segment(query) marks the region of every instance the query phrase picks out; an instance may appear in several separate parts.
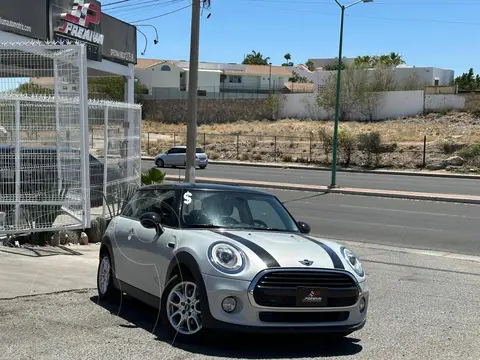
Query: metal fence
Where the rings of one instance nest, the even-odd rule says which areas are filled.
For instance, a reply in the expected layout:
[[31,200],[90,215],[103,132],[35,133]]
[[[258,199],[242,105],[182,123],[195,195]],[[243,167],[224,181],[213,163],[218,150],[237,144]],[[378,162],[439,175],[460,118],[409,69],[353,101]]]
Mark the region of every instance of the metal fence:
[[[258,86],[252,85],[250,86],[240,84],[236,86],[231,86],[227,85],[223,86],[199,86],[197,93],[199,99],[263,99],[268,97],[272,93],[290,93],[293,91],[282,85],[274,84],[270,86]],[[150,97],[154,99],[188,99],[188,92],[186,88],[178,87],[153,87]],[[294,88],[294,92],[299,93],[313,93],[313,84],[295,84]]]
[[[81,228],[87,221],[87,208],[88,198],[86,191],[88,185],[87,174],[84,170],[89,157],[84,141],[87,129],[83,120],[85,105],[82,93],[84,86],[84,47],[73,45],[44,45],[32,44],[3,44],[0,48],[0,125],[5,129],[0,149],[0,220],[1,232],[16,232],[20,230],[40,231],[55,227],[57,218],[63,212],[68,214],[61,224],[63,228]],[[29,78],[54,78],[53,87],[43,94],[33,93]],[[66,84],[75,86],[64,90]]]
[[[119,194],[124,185],[140,184],[141,106],[115,102],[87,100],[86,77],[86,56],[84,45],[47,45],[39,43],[22,44],[3,44],[0,48],[0,234],[89,228],[92,215],[109,215],[109,209],[119,204]],[[102,134],[96,142],[89,144],[89,138]]]
[[[141,163],[141,105],[100,101],[89,101],[89,109],[88,113],[89,125],[88,139],[92,165],[90,167],[90,179],[91,195],[96,200],[92,202],[92,215],[100,214],[105,217],[113,215],[112,211],[116,211],[121,206],[118,202],[123,200],[121,192],[130,184],[140,185]],[[107,165],[102,167],[99,163]]]
[[[234,134],[210,134],[199,132],[197,139],[197,146],[204,148],[210,159],[215,160],[229,160],[315,164],[328,166],[331,162],[331,145],[324,144],[318,135],[312,133],[301,136]],[[345,166],[352,166],[386,168],[422,168],[444,159],[446,154],[438,142],[423,136],[419,136],[418,142],[400,143],[383,143],[377,148],[366,148],[360,141],[355,141],[350,148],[339,146],[338,163]],[[167,151],[171,146],[186,145],[186,133],[159,133],[149,132],[142,135],[142,151],[151,156]]]

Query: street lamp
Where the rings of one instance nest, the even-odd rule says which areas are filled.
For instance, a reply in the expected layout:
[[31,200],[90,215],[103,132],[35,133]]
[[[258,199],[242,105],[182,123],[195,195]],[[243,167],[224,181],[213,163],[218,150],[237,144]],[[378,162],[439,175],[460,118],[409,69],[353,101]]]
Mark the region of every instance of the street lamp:
[[336,100],[335,110],[334,127],[333,141],[332,158],[332,172],[330,188],[336,187],[336,176],[337,158],[338,136],[339,113],[340,101],[340,89],[341,81],[342,59],[343,32],[344,16],[345,10],[351,7],[360,3],[369,3],[374,1],[372,0],[359,0],[346,6],[341,4],[338,0],[334,0],[341,9],[341,15],[340,34],[339,47],[338,64],[337,77]]

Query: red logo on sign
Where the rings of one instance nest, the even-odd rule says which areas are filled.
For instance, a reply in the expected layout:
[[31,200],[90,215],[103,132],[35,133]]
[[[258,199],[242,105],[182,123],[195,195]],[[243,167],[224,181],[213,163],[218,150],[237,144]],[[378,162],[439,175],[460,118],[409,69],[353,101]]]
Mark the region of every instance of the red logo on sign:
[[91,3],[85,3],[84,0],[76,0],[73,5],[72,9],[67,13],[62,14],[62,19],[85,28],[89,28],[89,25],[92,24],[96,25],[100,24],[101,16],[101,10],[99,6],[95,4]]

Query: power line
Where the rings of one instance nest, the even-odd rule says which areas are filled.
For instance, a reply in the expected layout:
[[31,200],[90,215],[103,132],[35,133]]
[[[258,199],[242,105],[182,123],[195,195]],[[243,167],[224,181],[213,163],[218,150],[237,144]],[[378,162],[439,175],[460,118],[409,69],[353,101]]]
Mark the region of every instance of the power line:
[[169,11],[166,8],[179,4],[183,5],[185,2],[185,0],[169,0],[165,2],[154,3],[156,4],[136,5],[132,4],[130,8],[112,9],[107,12],[114,16],[119,17],[137,18],[146,16],[145,14],[149,15],[153,12],[159,13],[163,11]]
[[[162,0],[146,0],[148,1],[144,1],[133,4],[123,5],[117,6],[113,9],[114,11],[122,8],[127,8],[131,9],[135,7],[140,7],[145,4],[151,4],[151,5],[147,5],[149,6],[153,6],[152,5],[156,6],[160,2],[161,4],[174,3],[181,1],[183,0],[166,0],[168,1]],[[128,0],[122,0],[125,1],[130,1]],[[156,3],[154,4],[151,3]]]
[[[468,25],[480,25],[480,22],[453,21],[447,20],[422,19],[402,18],[372,16],[350,15],[349,13],[346,17],[358,18],[371,19],[383,20],[396,21],[415,22],[432,23],[451,24]],[[336,13],[321,12],[313,10],[285,8],[275,6],[275,9],[280,10],[295,12],[295,11],[299,12],[312,13],[324,15],[338,16],[340,14]],[[267,0],[255,0],[255,4],[249,3],[250,6],[260,7],[267,8],[271,9],[271,6],[266,5],[264,6],[257,3],[263,1],[269,1]],[[249,2],[252,0],[236,0],[239,1]]]
[[[446,5],[467,5],[480,6],[480,2],[474,2],[476,3],[470,2],[378,2],[376,1],[372,4],[377,5],[403,5],[407,6],[418,5],[441,5],[439,6]],[[243,0],[246,1],[250,1],[258,3],[260,2],[281,3],[287,3],[292,5],[299,4],[313,4],[311,5],[320,4],[330,4],[335,5],[334,0],[330,1],[322,0],[296,0],[293,2],[289,0]]]
[[117,1],[105,4],[102,4],[102,7],[110,6],[112,5],[128,2],[132,0],[120,0],[118,1]]
[[158,18],[183,10],[192,6],[190,3],[189,5],[182,7],[172,11],[155,16],[148,18],[132,21],[133,24],[150,20]]

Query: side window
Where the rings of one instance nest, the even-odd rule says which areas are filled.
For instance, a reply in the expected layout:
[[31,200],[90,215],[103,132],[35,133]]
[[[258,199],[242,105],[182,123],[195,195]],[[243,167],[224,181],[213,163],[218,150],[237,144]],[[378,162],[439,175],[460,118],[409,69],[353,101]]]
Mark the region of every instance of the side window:
[[171,148],[173,149],[168,150],[167,154],[175,154],[177,149],[175,148]]
[[141,200],[145,198],[145,193],[147,192],[141,191],[137,191],[132,197],[131,199],[125,207],[122,212],[121,215],[127,217],[133,218],[135,213],[136,213],[138,206],[141,205]]
[[247,202],[254,220],[260,220],[265,223],[268,227],[275,228],[283,227],[284,226],[283,222],[281,218],[269,202],[266,201],[250,200]]
[[176,208],[176,190],[152,190],[150,191],[144,191],[145,195],[141,200],[133,213],[133,218],[138,219],[146,212],[154,212],[160,217],[163,225],[171,227],[179,227],[178,212]]
[[185,154],[186,152],[186,148],[179,148],[177,153],[181,154]]

